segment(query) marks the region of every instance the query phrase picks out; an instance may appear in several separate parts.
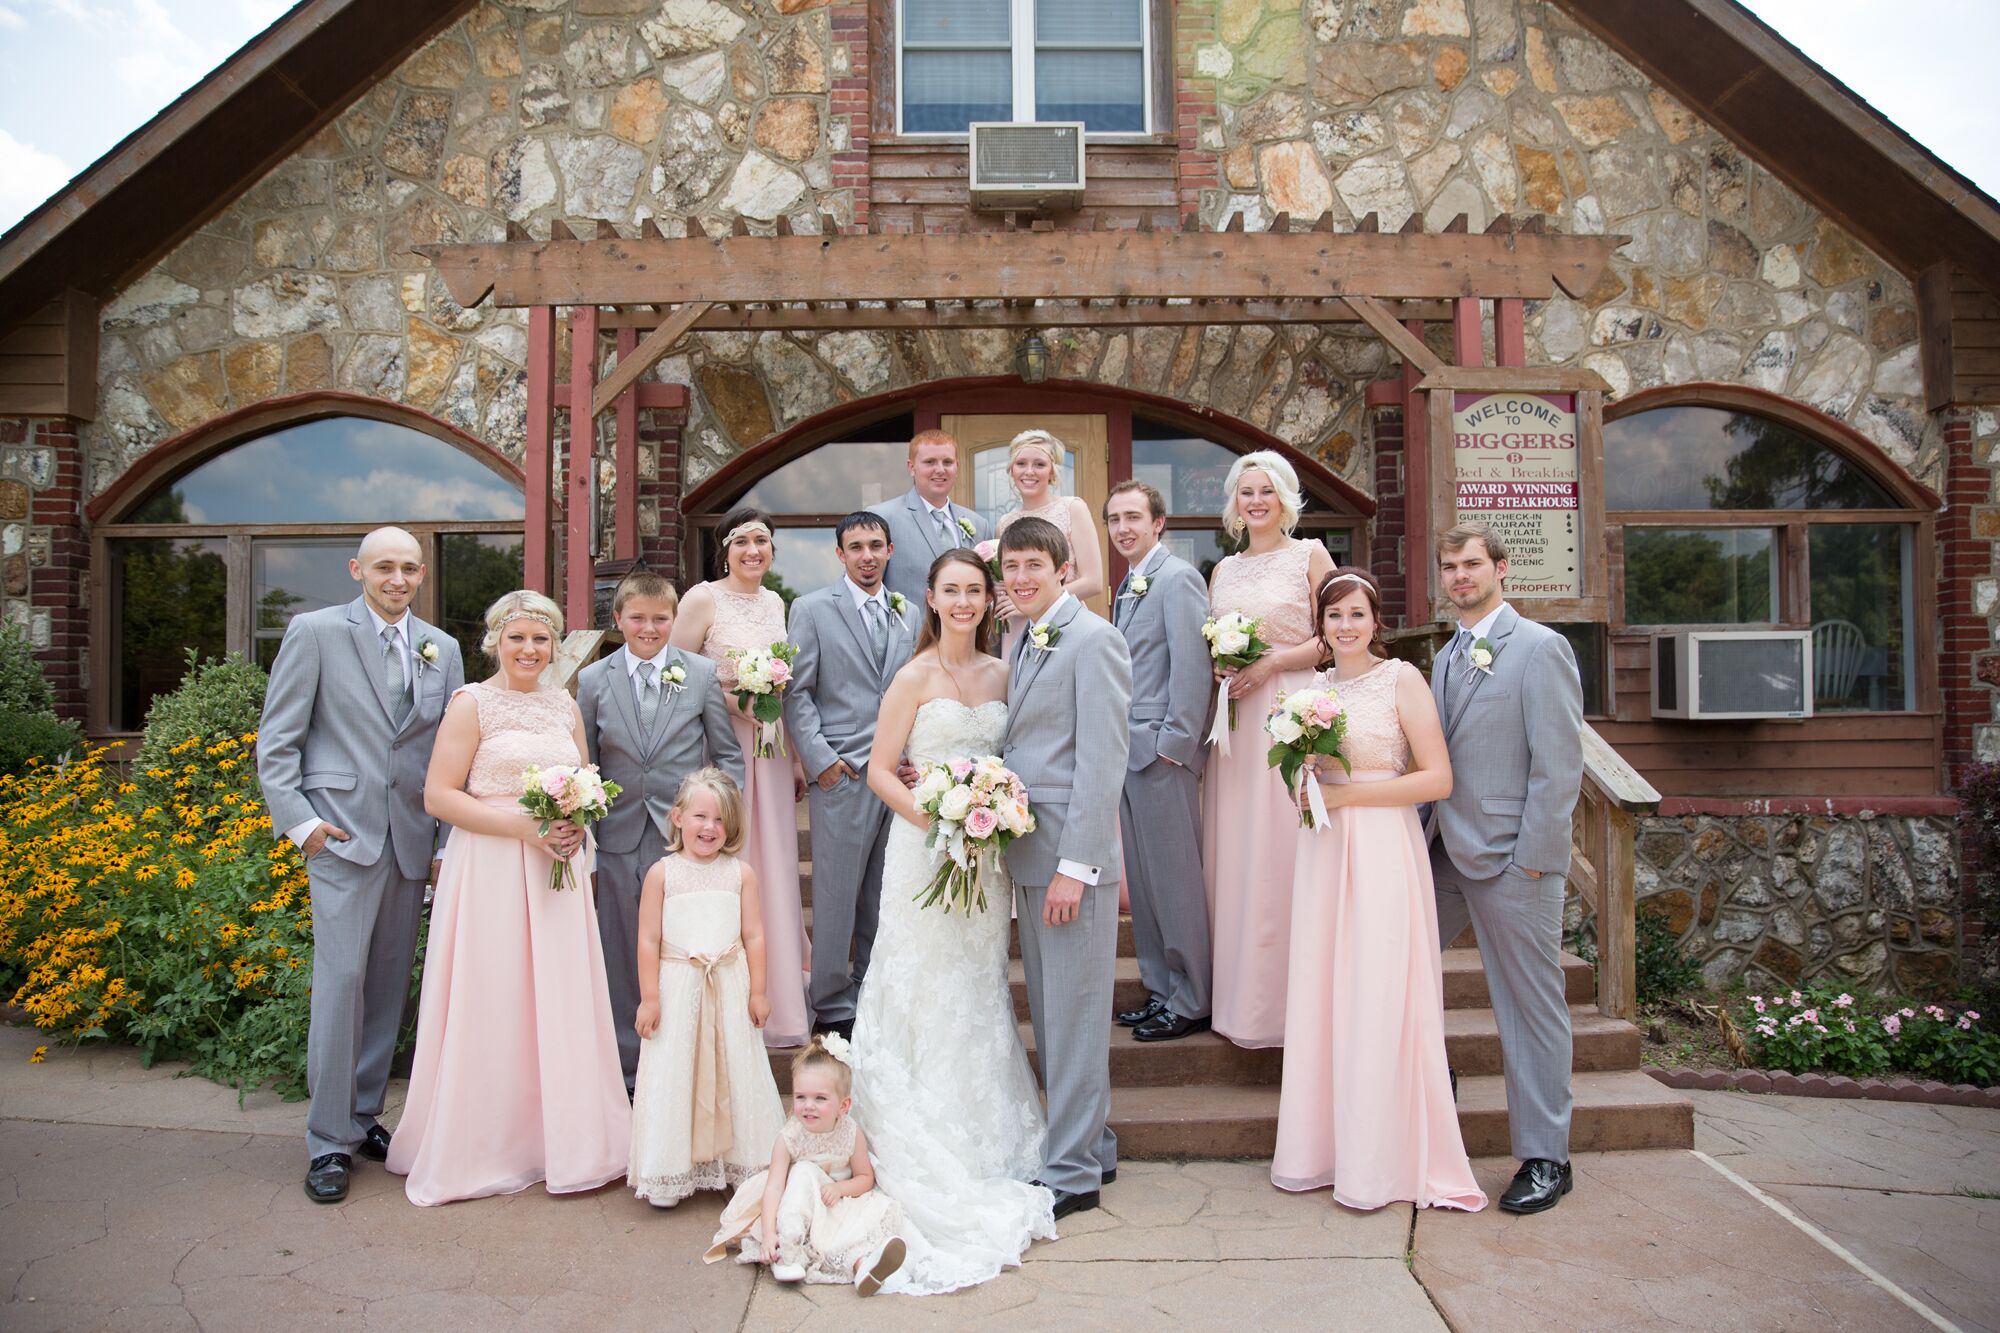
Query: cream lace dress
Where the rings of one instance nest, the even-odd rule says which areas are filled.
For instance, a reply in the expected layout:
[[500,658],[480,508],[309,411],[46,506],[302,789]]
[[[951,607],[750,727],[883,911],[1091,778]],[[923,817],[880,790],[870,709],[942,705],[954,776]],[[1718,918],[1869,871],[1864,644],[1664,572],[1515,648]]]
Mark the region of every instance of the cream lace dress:
[[[768,1164],[770,1148],[785,1117],[761,1035],[749,1020],[749,968],[741,947],[741,866],[734,857],[722,855],[705,864],[679,854],[666,857],[660,971],[661,1021],[653,1036],[642,1041],[633,1103],[629,1180],[638,1197],[668,1207],[700,1189],[723,1189],[736,1185]],[[725,1108],[713,1144],[696,1145],[698,1097]],[[719,1048],[720,1057],[704,1069],[700,1053]]]
[[[787,1120],[780,1133],[792,1160],[777,1214],[778,1261],[803,1267],[807,1283],[852,1284],[858,1264],[903,1227],[900,1208],[878,1189],[827,1206],[820,1193],[825,1184],[850,1181],[857,1136],[854,1119],[843,1114],[826,1132],[812,1133],[795,1117]],[[706,1262],[722,1259],[730,1242],[743,1239],[738,1262],[755,1263],[760,1256],[758,1225],[769,1168],[745,1180],[725,1207]]]

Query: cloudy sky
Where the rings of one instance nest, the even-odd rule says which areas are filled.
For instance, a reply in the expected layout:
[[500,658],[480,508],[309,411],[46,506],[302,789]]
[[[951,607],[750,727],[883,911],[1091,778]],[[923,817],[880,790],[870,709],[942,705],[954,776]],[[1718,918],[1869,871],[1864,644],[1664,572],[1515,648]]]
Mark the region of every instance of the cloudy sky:
[[[0,0],[0,59],[8,77],[0,83],[0,230],[14,223],[286,10],[285,0]],[[2000,196],[2000,93],[1991,77],[1991,64],[2000,51],[2000,3],[1995,0],[1748,0],[1761,17],[1989,194]]]

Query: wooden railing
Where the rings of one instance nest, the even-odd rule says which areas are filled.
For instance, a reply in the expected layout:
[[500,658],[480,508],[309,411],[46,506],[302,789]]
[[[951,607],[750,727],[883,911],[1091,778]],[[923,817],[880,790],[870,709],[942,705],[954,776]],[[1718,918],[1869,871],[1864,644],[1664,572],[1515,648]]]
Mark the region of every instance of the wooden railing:
[[1636,1015],[1635,916],[1636,823],[1640,816],[1657,813],[1661,795],[1586,722],[1582,727],[1583,777],[1574,819],[1574,844],[1570,878],[1596,919],[1598,1009],[1607,1016],[1630,1020]]
[[602,644],[611,632],[603,629],[573,630],[567,633],[557,651],[555,658],[542,674],[541,683],[544,687],[562,688],[574,694],[576,689],[576,678],[581,669],[596,659]]

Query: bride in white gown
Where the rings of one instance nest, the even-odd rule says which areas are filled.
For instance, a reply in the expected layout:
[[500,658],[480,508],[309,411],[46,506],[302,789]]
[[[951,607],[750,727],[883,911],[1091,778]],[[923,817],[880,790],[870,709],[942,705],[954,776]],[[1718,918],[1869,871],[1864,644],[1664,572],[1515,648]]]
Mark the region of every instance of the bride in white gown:
[[1010,891],[1003,864],[987,887],[988,910],[972,913],[918,907],[915,899],[936,869],[914,801],[896,775],[902,754],[919,767],[947,759],[998,753],[1006,726],[1007,667],[983,652],[992,597],[987,567],[970,552],[953,552],[934,562],[928,583],[931,608],[914,654],[885,695],[867,776],[871,787],[896,814],[886,847],[878,928],[853,1030],[855,1116],[872,1144],[878,1187],[900,1204],[907,1220],[908,1260],[883,1290],[919,1294],[945,1292],[986,1281],[1019,1262],[1032,1240],[1055,1238],[1051,1191],[1029,1182],[1041,1166],[1046,1128],[1041,1102],[1018,1032],[1007,977]]

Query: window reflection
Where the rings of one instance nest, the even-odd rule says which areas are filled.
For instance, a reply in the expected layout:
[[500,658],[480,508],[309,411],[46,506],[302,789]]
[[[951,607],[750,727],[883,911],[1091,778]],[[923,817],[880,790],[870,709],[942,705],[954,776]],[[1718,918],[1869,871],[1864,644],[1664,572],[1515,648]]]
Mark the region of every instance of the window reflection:
[[842,441],[825,444],[769,473],[742,495],[740,503],[753,505],[773,514],[845,514],[902,495],[910,486],[906,465],[909,444],[905,441]]
[[1912,707],[1910,622],[1912,618],[1909,566],[1913,527],[1900,524],[1817,524],[1808,529],[1816,711],[1897,710]]
[[334,605],[345,605],[361,594],[360,585],[353,580],[347,567],[356,547],[353,537],[255,541],[252,545],[252,634],[257,662],[268,670],[274,662],[285,631],[293,615]]
[[1606,509],[1612,510],[1726,510],[1895,508],[1896,504],[1880,487],[1830,449],[1790,426],[1757,415],[1704,406],[1676,406],[1650,410],[1604,424]]
[[1679,529],[1627,526],[1625,530],[1625,623],[1633,625],[1774,624],[1777,602],[1773,531],[1768,529]]
[[480,648],[486,629],[483,617],[487,608],[503,594],[520,588],[525,563],[522,538],[512,534],[472,533],[447,533],[437,536],[437,563],[439,626],[462,647],[466,680],[481,681],[497,673],[497,662]]
[[110,657],[110,723],[115,730],[138,731],[154,698],[177,688],[186,670],[188,649],[202,658],[222,657],[226,643],[227,573],[224,538],[169,539],[142,538],[108,541],[110,621],[117,639]]
[[1177,435],[1140,439],[1141,423],[1135,421],[1132,451],[1134,479],[1156,486],[1167,500],[1169,514],[1219,514],[1226,499],[1226,480],[1237,455],[1223,446],[1203,438]]
[[774,535],[776,549],[771,569],[765,575],[764,586],[778,592],[788,612],[792,601],[797,596],[828,585],[843,577],[844,571],[838,560],[832,526],[789,526],[780,524]]
[[[974,508],[995,526],[1001,517],[1020,508],[1020,500],[1012,484],[1009,472],[1009,444],[1003,444],[981,450],[973,456]],[[1078,495],[1074,452],[1066,450],[1056,491],[1063,496]]]

